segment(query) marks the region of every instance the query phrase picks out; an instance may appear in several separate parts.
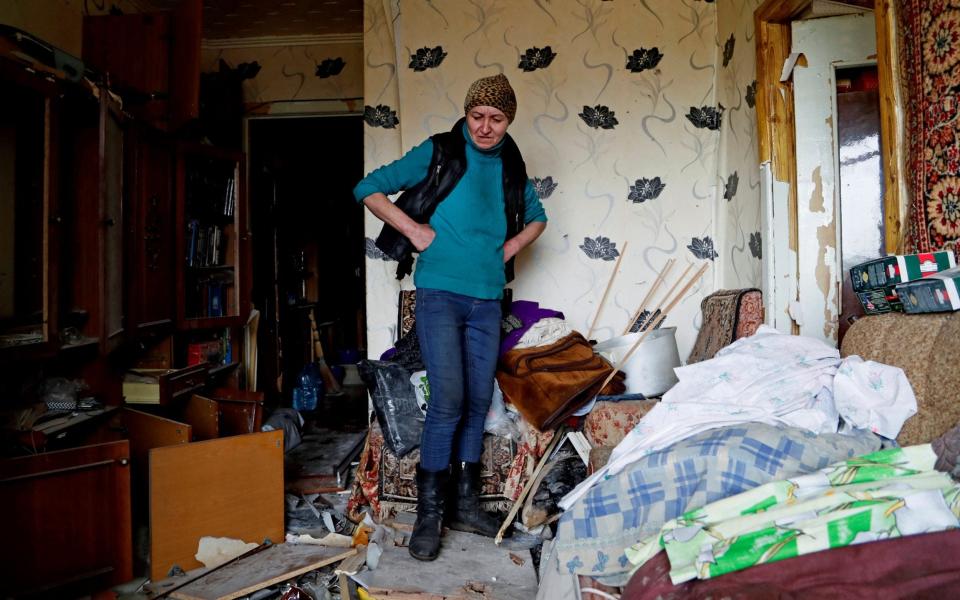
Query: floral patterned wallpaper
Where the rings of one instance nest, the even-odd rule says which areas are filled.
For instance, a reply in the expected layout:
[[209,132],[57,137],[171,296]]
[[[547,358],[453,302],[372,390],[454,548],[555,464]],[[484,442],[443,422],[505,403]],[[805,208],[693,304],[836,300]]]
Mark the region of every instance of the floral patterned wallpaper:
[[364,70],[362,42],[353,42],[247,47],[223,48],[204,48],[201,57],[201,71],[206,72],[215,72],[221,59],[234,68],[241,64],[256,61],[262,69],[254,78],[244,81],[244,100],[253,110],[259,105],[276,101],[345,99],[362,97]]
[[[546,233],[519,257],[513,296],[563,311],[573,326],[586,332],[618,257],[627,245],[620,271],[594,337],[604,339],[620,333],[665,262],[672,257],[680,262],[669,278],[672,284],[687,263],[711,262],[709,270],[667,320],[676,327],[682,357],[688,353],[699,327],[699,301],[718,287],[742,287],[759,285],[759,181],[751,84],[754,80],[753,11],[759,0],[522,0],[366,0],[364,44],[365,166],[368,171],[397,157],[433,133],[448,129],[462,114],[463,95],[474,78],[504,72],[518,95],[518,113],[511,128],[550,219]],[[367,264],[368,351],[375,355],[394,342],[398,283],[394,277],[396,265],[371,249]],[[381,223],[367,215],[367,237],[375,238]]]
[[718,288],[759,287],[761,279],[761,231],[760,178],[758,163],[757,119],[755,109],[756,77],[755,73],[756,57],[753,13],[763,0],[717,1],[718,21],[718,38],[723,44],[718,69],[719,101],[725,108],[725,126],[720,130],[721,144],[717,174],[720,195],[717,228],[717,236],[722,242],[717,262],[720,273]]

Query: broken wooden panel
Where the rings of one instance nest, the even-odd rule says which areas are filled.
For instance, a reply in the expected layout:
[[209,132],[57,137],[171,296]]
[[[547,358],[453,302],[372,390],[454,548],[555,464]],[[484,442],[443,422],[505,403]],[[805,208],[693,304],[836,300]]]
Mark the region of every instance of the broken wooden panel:
[[[129,446],[126,440],[0,461],[0,535],[9,548],[0,564],[0,597],[25,595],[29,592],[41,592],[50,597],[74,597],[87,585],[91,591],[128,581],[132,576]],[[69,584],[79,586],[62,595],[54,592]]]
[[194,558],[200,538],[204,536],[227,537],[259,543],[268,538],[273,541],[282,540],[284,533],[283,475],[283,450],[282,431],[271,431],[230,437],[150,450],[150,526],[151,578],[156,580],[164,577],[175,564],[186,570],[201,566]]
[[220,436],[220,410],[218,404],[215,400],[194,394],[187,401],[180,415],[183,421],[191,425],[193,432],[193,439],[198,440],[206,440],[215,439]]
[[231,388],[218,388],[209,395],[218,402],[220,409],[220,435],[225,436],[252,433],[259,431],[262,425],[264,396],[264,392],[242,390]]
[[840,266],[838,252],[839,240],[837,208],[837,162],[835,125],[835,66],[870,64],[876,53],[876,31],[872,14],[865,14],[794,22],[792,52],[803,53],[807,58],[809,67],[795,69],[793,74],[796,123],[797,143],[798,297],[801,314],[794,316],[799,324],[801,334],[821,339],[835,346],[838,334]]
[[356,554],[356,549],[333,548],[311,545],[276,544],[261,551],[216,569],[199,569],[178,577],[172,577],[149,585],[150,590],[157,594],[169,592],[171,598],[182,600],[230,600],[251,594],[259,590],[294,578],[327,565],[342,561]]
[[[132,467],[131,482],[137,506],[147,490],[147,463],[149,450],[155,448],[189,443],[193,437],[190,425],[141,411],[125,407],[118,416],[119,423],[129,441]],[[138,509],[137,516],[142,513]]]
[[216,399],[220,410],[220,436],[238,435],[252,433],[259,431],[262,424],[262,402],[239,400]]
[[191,425],[129,408],[124,408],[120,415],[121,422],[129,438],[131,455],[136,460],[145,459],[149,450],[154,448],[189,443],[192,439]]
[[325,493],[343,490],[350,464],[361,453],[366,437],[365,432],[341,432],[319,427],[312,427],[303,434],[301,443],[285,456],[286,482],[287,490],[292,493]]

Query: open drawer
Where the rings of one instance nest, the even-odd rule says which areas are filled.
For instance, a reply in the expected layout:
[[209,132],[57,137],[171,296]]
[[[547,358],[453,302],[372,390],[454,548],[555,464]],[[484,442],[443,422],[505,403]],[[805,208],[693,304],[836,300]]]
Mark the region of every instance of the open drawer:
[[203,388],[207,381],[209,365],[205,363],[180,369],[137,369],[129,371],[126,375],[122,387],[124,399],[129,404],[143,404],[166,405],[176,398],[189,395]]

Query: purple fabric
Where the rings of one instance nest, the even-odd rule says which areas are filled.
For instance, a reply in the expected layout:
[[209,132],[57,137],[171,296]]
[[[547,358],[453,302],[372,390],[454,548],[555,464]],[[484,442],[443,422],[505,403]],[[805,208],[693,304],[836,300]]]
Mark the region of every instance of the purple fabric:
[[564,313],[550,309],[540,308],[538,302],[521,300],[511,303],[510,314],[503,317],[502,327],[504,334],[500,347],[500,355],[504,354],[515,346],[526,332],[539,320],[547,318],[564,318]]

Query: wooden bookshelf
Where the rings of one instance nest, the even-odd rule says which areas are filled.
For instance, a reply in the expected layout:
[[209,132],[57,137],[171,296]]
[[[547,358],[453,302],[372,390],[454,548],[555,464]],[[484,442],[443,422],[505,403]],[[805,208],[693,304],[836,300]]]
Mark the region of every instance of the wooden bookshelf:
[[242,326],[242,322],[249,310],[248,276],[245,256],[248,239],[245,217],[246,207],[243,187],[244,157],[242,153],[198,144],[183,144],[178,147],[176,160],[177,250],[177,328],[184,330]]

